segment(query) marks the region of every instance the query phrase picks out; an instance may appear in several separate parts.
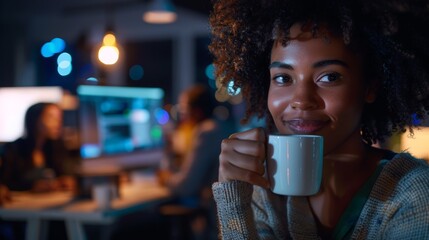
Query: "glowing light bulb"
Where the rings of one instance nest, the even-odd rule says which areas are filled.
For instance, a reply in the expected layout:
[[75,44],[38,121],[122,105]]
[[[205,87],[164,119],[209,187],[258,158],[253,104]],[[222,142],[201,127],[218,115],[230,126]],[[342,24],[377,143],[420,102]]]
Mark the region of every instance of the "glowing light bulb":
[[149,4],[148,9],[143,15],[143,20],[149,23],[158,24],[162,24],[171,23],[175,21],[177,17],[177,14],[176,14],[174,5],[172,4],[170,0],[154,0]]
[[119,57],[119,50],[117,45],[116,38],[112,33],[108,33],[104,36],[103,41],[103,43],[101,47],[98,52],[98,59],[103,63],[107,65],[112,65],[116,63],[118,61]]

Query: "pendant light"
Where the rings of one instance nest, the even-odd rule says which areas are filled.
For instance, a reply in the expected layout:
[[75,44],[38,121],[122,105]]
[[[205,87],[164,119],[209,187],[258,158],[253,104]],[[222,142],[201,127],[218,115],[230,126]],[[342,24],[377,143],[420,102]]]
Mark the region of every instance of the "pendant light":
[[112,65],[116,63],[118,61],[120,54],[117,41],[113,31],[111,28],[108,28],[103,38],[103,40],[100,48],[98,51],[98,55],[97,55],[100,62],[106,65]]
[[156,24],[165,24],[174,22],[177,18],[177,14],[176,14],[174,5],[172,4],[170,0],[152,0],[152,1],[149,5],[147,10],[143,15],[143,20],[146,22]]

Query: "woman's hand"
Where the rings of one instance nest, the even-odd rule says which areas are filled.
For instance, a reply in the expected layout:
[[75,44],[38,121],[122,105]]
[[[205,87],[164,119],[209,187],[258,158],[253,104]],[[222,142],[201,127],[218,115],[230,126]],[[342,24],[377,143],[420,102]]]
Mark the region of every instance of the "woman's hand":
[[222,141],[220,157],[219,177],[219,181],[222,182],[233,180],[239,180],[263,187],[268,188],[269,184],[268,180],[263,176],[265,172],[265,167],[264,163],[266,158],[266,140],[267,138],[265,132],[261,127],[243,132],[233,134],[229,138]]

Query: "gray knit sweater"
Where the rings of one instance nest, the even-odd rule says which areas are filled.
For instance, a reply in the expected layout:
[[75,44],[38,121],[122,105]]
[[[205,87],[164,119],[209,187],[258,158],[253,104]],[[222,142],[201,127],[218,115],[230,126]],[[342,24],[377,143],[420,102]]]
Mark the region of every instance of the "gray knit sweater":
[[[406,153],[399,153],[385,165],[374,185],[351,235],[351,239],[429,239],[429,166],[425,161],[416,159]],[[313,239],[319,239],[315,220],[312,214],[306,197],[288,197],[274,194],[268,190],[238,181],[213,183],[213,192],[217,204],[220,233],[222,239]]]

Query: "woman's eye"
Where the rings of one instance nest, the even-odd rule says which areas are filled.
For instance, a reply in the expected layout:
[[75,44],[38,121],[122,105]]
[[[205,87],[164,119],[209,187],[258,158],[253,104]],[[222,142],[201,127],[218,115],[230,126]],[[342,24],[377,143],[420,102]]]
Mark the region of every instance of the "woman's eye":
[[338,73],[331,73],[323,75],[319,80],[318,78],[318,82],[324,82],[329,83],[337,81],[341,79],[343,77]]
[[276,75],[278,76],[274,76],[272,79],[274,82],[280,85],[282,85],[290,83],[292,80],[292,78],[290,76],[286,75]]

